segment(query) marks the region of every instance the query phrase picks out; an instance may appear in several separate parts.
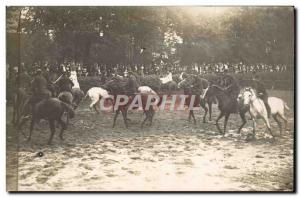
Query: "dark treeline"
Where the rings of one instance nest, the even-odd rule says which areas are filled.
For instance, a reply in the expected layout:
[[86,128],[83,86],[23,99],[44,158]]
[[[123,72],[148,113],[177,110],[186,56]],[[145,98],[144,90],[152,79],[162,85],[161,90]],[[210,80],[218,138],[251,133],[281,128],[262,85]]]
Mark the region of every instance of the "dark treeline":
[[[236,64],[242,62],[246,64],[284,64],[292,67],[294,63],[294,11],[292,7],[243,7],[223,8],[153,7],[7,7],[7,63],[10,67],[18,65],[17,50],[18,46],[18,19],[21,12],[21,41],[20,45],[21,51],[21,60],[27,68],[35,64],[59,64],[71,61],[89,67],[96,63],[100,65],[108,65],[113,68],[118,64],[127,65],[154,65],[163,64],[170,67],[176,64],[187,66],[197,64],[207,64],[223,62],[229,64]],[[140,54],[140,48],[145,48],[144,52]]]

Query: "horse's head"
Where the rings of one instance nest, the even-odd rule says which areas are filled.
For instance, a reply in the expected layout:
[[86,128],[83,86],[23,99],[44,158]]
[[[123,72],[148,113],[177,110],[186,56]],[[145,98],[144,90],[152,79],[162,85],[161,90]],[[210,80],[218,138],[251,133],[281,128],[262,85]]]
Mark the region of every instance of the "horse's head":
[[216,95],[224,92],[224,89],[217,85],[210,83],[208,83],[208,85],[206,89],[204,89],[202,96],[203,98],[207,98],[211,97],[216,96]]
[[194,87],[196,82],[196,76],[191,76],[182,80],[178,83],[178,88],[181,89],[189,89]]
[[108,81],[103,85],[102,86],[103,88],[112,93],[116,88],[117,82],[118,81],[114,78],[112,78],[112,79]]
[[81,90],[77,88],[73,88],[75,89],[72,89],[72,93],[74,98],[73,97],[73,101],[74,109],[75,109],[77,108],[84,97],[84,92]]
[[249,106],[252,101],[256,98],[256,95],[253,89],[251,88],[247,88],[249,87],[245,88],[240,92],[240,93],[238,97],[238,102],[243,105],[245,106]]

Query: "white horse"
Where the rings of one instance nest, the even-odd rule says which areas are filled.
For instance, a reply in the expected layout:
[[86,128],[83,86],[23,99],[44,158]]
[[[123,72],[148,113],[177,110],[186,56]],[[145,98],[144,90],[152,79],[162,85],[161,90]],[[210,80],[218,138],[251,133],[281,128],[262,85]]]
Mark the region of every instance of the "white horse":
[[160,78],[160,79],[163,85],[164,84],[165,84],[173,80],[172,77],[172,73],[170,72],[166,77]]
[[95,109],[98,114],[99,112],[96,106],[98,106],[95,104],[98,104],[101,98],[109,98],[110,96],[107,90],[104,89],[99,87],[93,87],[89,89],[86,94],[85,99],[88,96],[91,100],[92,101],[89,107],[90,107],[90,109],[94,108]]
[[150,94],[157,95],[157,93],[148,86],[141,86],[138,88],[138,92],[142,94]]
[[[273,137],[275,137],[274,136],[271,130],[270,124],[269,122],[266,108],[262,99],[258,98],[254,89],[250,88],[244,88],[241,92],[238,98],[239,102],[245,106],[249,106],[249,112],[251,116],[253,123],[253,133],[255,137],[256,122],[255,120],[259,118],[262,118],[266,124],[268,129]],[[282,129],[281,124],[278,119],[278,116],[282,118],[284,120],[285,124],[285,130],[287,127],[287,120],[284,114],[284,109],[290,110],[289,109],[289,108],[285,102],[279,98],[275,97],[269,97],[268,99],[268,103],[270,107],[271,111],[271,114],[278,125],[280,129],[280,136],[282,133]]]
[[71,71],[70,73],[70,77],[69,77],[72,82],[73,82],[74,86],[71,88],[76,88],[80,89],[80,86],[77,78],[77,74],[76,71]]

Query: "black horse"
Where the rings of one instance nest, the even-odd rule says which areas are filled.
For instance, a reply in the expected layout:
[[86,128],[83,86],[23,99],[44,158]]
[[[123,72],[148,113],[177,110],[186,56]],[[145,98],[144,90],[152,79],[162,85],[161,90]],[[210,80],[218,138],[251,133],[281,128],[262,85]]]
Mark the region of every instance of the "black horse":
[[[121,78],[117,77],[113,77],[112,79],[102,86],[114,97],[114,102],[115,102],[118,95],[127,95],[132,102],[133,98],[138,91],[137,91],[139,86],[140,86],[139,80],[134,76],[136,75],[130,75],[129,77]],[[115,117],[114,115],[113,128],[115,125],[115,123],[119,113],[121,112],[123,117],[126,128],[128,127],[127,119],[127,113],[130,102],[127,103],[127,104],[119,106],[116,110]]]
[[66,123],[62,120],[62,116],[65,111],[69,114],[70,118],[73,118],[75,114],[72,108],[72,107],[56,98],[49,98],[51,99],[47,99],[43,100],[35,105],[33,110],[32,117],[30,125],[30,131],[28,139],[28,141],[30,141],[32,133],[35,123],[39,121],[40,119],[44,119],[49,121],[49,125],[51,133],[50,137],[47,144],[51,144],[55,131],[55,121],[57,121],[61,126],[60,138],[63,140],[63,132],[66,128]]
[[84,93],[81,89],[77,88],[72,88],[73,102],[74,109],[76,109],[79,105],[81,101],[82,101],[84,97]]
[[[249,110],[239,105],[238,98],[239,89],[236,88],[238,87],[232,84],[225,88],[223,88],[217,85],[211,85],[211,83],[208,87],[206,92],[204,96],[206,97],[215,96],[217,99],[218,103],[218,107],[220,111],[220,113],[218,117],[217,116],[216,125],[218,130],[221,134],[225,135],[227,123],[229,118],[230,114],[235,113],[239,113],[240,116],[242,120],[242,125],[239,127],[238,132],[239,133],[246,122],[245,115],[245,113]],[[218,121],[224,116],[225,116],[224,125],[224,131],[222,132],[219,126]]]
[[132,73],[136,79],[138,81],[136,82],[140,84],[140,86],[147,86],[154,90],[156,92],[160,92],[162,88],[162,84],[160,79],[159,76],[155,75],[142,75],[144,76],[139,75],[136,73],[132,72]]
[[[187,78],[183,79],[178,85],[178,89],[179,88],[184,90],[184,94],[188,96],[185,101],[186,101],[185,104],[186,105],[190,106],[191,98],[192,95],[195,95],[195,99],[194,102],[193,107],[196,107],[200,105],[205,111],[205,113],[203,117],[203,123],[207,122],[206,121],[206,117],[208,109],[207,110],[206,104],[206,100],[202,98],[203,89],[207,87],[208,85],[208,81],[195,75],[192,75]],[[190,110],[189,113],[189,121],[191,116],[193,118],[195,124],[196,122],[193,110]],[[208,102],[209,106],[211,105]]]

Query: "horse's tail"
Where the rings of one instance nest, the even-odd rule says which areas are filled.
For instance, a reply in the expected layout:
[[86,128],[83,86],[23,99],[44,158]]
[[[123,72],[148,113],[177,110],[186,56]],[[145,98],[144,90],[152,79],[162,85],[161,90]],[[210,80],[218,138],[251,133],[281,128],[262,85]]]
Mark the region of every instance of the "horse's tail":
[[73,106],[71,106],[68,104],[62,101],[61,100],[61,104],[65,111],[67,111],[71,119],[72,118],[75,116],[75,112],[72,107]]
[[288,103],[284,102],[284,108],[289,111],[290,109],[287,104]]

